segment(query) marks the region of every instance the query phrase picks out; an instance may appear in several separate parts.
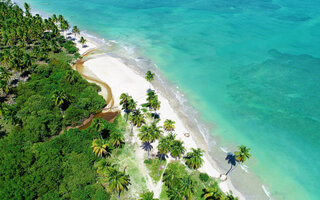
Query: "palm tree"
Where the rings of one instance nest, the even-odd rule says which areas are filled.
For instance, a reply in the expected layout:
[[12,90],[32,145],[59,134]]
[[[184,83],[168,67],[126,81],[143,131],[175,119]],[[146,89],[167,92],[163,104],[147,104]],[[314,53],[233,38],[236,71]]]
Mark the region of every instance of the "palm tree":
[[29,13],[30,9],[30,7],[28,3],[24,3],[24,6],[26,13]]
[[177,161],[178,157],[180,160],[181,156],[185,153],[185,147],[183,146],[183,142],[178,140],[175,140],[171,142],[170,150],[171,154],[171,156],[175,158]]
[[248,160],[251,156],[251,154],[249,154],[250,148],[245,147],[247,146],[242,145],[240,146],[238,146],[238,150],[240,151],[235,152],[236,160],[240,163],[242,163],[246,161],[247,158]]
[[1,78],[0,83],[2,91],[6,94],[7,92],[8,94],[9,88],[9,82],[11,75],[11,74],[6,68],[2,67],[0,67],[0,80]]
[[61,50],[60,49],[56,41],[55,40],[51,40],[50,43],[50,47],[51,51],[55,52],[53,53],[57,53]]
[[122,93],[120,96],[120,105],[122,105],[122,111],[123,109],[126,114],[127,112],[126,122],[128,118],[128,103],[130,99],[131,99],[133,98],[126,93]]
[[238,200],[238,198],[233,196],[232,192],[231,190],[229,194],[228,192],[225,198],[225,200]]
[[[129,114],[130,113],[134,113],[132,112],[136,110],[136,105],[137,105],[135,101],[134,101],[131,97],[128,102],[127,109]],[[133,130],[133,118],[131,115],[130,125],[131,123],[131,134]],[[137,112],[136,114],[138,114]]]
[[62,21],[60,21],[60,29],[63,31],[68,30],[70,27],[69,23],[67,22],[69,21],[64,20]]
[[28,68],[32,65],[33,59],[29,54],[25,53],[23,56],[22,63],[26,69],[27,68]]
[[58,18],[58,22],[62,23],[64,21],[64,17],[61,15],[59,15]]
[[57,37],[60,33],[59,34],[59,30],[56,25],[52,25],[51,30],[52,30],[52,34]]
[[2,102],[2,106],[1,111],[4,118],[6,122],[12,125],[22,124],[21,123],[21,122],[19,118],[17,117],[17,113],[15,109],[11,107],[6,104],[3,104]]
[[57,18],[56,14],[53,14],[52,16],[52,20],[54,23],[58,22],[58,18]]
[[[110,146],[103,140],[101,139],[96,139],[94,140],[93,140],[91,148],[93,148],[93,152],[96,153],[94,154],[100,156],[102,159],[103,154],[108,154],[110,153],[110,148],[108,148]],[[108,153],[107,149],[109,150],[109,151]]]
[[76,34],[79,34],[80,32],[79,28],[77,26],[73,26],[72,32],[75,36],[76,38]]
[[178,180],[176,172],[171,169],[166,169],[163,175],[162,180],[168,188],[171,188],[172,185],[176,185],[177,184],[177,180]]
[[66,80],[70,83],[73,83],[76,79],[76,75],[74,71],[72,70],[68,70],[67,72],[66,70],[65,78],[64,76],[65,80]]
[[175,134],[171,132],[166,136],[171,142],[174,141],[176,138],[176,134]]
[[145,78],[148,82],[152,82],[150,81],[154,80],[154,78],[155,74],[150,71],[151,70],[148,70],[145,76]]
[[204,151],[199,148],[197,149],[191,148],[192,152],[188,152],[186,156],[183,158],[186,160],[186,164],[189,168],[196,169],[200,168],[203,164],[204,160],[202,159],[203,153]]
[[128,186],[132,183],[130,183],[130,179],[129,175],[125,174],[125,172],[117,171],[119,170],[114,170],[107,179],[108,183],[108,188],[110,192],[114,191],[117,192],[118,196],[118,199],[120,199],[120,197],[121,193],[125,190],[128,190]]
[[157,110],[161,109],[160,108],[161,102],[159,101],[157,96],[156,96],[151,100],[150,105],[150,106],[154,111],[154,121],[155,121],[157,114]]
[[0,103],[0,117],[6,115],[7,111],[9,111],[8,105],[4,103]]
[[149,126],[145,125],[140,128],[140,133],[138,135],[139,138],[142,142],[143,143],[141,147],[146,151],[148,152],[148,160],[149,158],[149,154],[153,147],[151,144],[154,140],[153,141],[152,133]]
[[189,175],[188,177],[182,178],[180,182],[179,186],[184,193],[185,196],[187,200],[191,200],[194,192],[195,192],[195,188],[196,186],[194,182],[193,182],[191,177]]
[[0,86],[1,90],[5,97],[6,95],[7,97],[9,90],[9,85],[8,81],[7,81],[3,79],[1,79],[0,82]]
[[87,42],[85,38],[84,40],[84,36],[83,38],[81,35],[80,42],[83,46],[84,48],[84,44]]
[[159,155],[159,162],[158,175],[159,177],[161,162],[162,158],[164,158],[169,151],[170,145],[170,141],[166,138],[162,138],[162,140],[161,138],[157,147]]
[[170,188],[167,192],[167,194],[170,199],[171,200],[183,200],[184,198],[184,193],[180,187],[175,186],[175,187]]
[[130,112],[132,112],[136,110],[137,102],[136,104],[136,100],[135,102],[132,98],[130,98],[127,103],[128,103],[127,108]]
[[11,58],[11,53],[8,49],[4,49],[6,50],[3,50],[2,55],[0,57],[1,61],[4,65],[8,65],[9,62]]
[[140,196],[139,200],[159,200],[154,198],[154,193],[149,191],[146,192],[142,192],[144,193],[140,194]]
[[163,131],[162,131],[160,126],[159,125],[158,127],[156,122],[152,122],[149,128],[151,134],[152,140],[153,141],[154,141],[160,138],[161,136],[162,138],[162,135]]
[[112,132],[110,136],[110,142],[114,148],[115,147],[118,151],[118,148],[122,146],[122,144],[126,143],[124,141],[124,137],[122,133],[118,132]]
[[174,124],[176,123],[174,121],[167,119],[164,121],[164,127],[163,125],[164,129],[164,130],[172,132],[170,131],[174,131],[175,127]]
[[150,141],[146,141],[144,142],[143,142],[141,146],[143,150],[147,151],[148,153],[148,161],[150,159],[149,155],[151,150],[153,149],[153,147]]
[[153,91],[155,90],[148,90],[147,95],[147,99],[146,99],[149,104],[150,104],[151,100],[156,96],[157,96],[155,92]]
[[132,115],[132,119],[133,123],[134,126],[141,127],[143,123],[145,123],[144,115],[142,114],[140,109],[138,109],[134,111]]
[[143,125],[140,129],[140,133],[138,135],[139,139],[143,142],[153,142],[152,133],[150,127],[147,125]]
[[223,200],[224,198],[223,194],[218,187],[217,183],[215,183],[215,184],[208,188],[203,189],[203,192],[202,197],[207,200]]
[[100,138],[103,139],[101,133],[104,129],[105,127],[103,122],[102,119],[95,119],[93,125],[94,130],[98,132],[100,134]]
[[56,90],[55,92],[54,90],[53,96],[52,96],[54,100],[55,105],[58,106],[62,106],[68,99],[68,98],[64,91],[60,91]]

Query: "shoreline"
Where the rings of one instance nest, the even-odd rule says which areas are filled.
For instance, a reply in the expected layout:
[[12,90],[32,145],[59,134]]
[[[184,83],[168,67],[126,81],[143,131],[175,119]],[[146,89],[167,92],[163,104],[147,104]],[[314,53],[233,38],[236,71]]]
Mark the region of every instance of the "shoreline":
[[[85,61],[83,65],[87,68],[86,71],[90,71],[89,73],[108,84],[112,90],[113,95],[115,102],[115,107],[119,106],[119,98],[121,93],[127,93],[133,97],[140,104],[144,103],[147,89],[149,88],[149,83],[144,79],[143,72],[137,68],[125,62],[119,58],[106,53],[102,53],[91,57],[88,61]],[[176,121],[176,129],[177,139],[181,139],[185,144],[187,150],[200,147],[205,150],[204,157],[204,165],[198,170],[201,172],[205,172],[210,176],[219,179],[221,170],[209,154],[208,144],[205,140],[205,136],[196,128],[191,124],[191,120],[184,114],[177,99],[172,99],[169,95],[164,92],[165,88],[161,87],[161,83],[159,80],[155,80],[152,84],[153,88],[159,96],[159,100],[161,101],[161,106],[159,111],[161,118],[160,124],[162,124],[165,119],[170,119]],[[79,49],[79,53],[82,55],[87,52],[94,49],[99,49],[103,46],[86,35],[84,34],[80,34],[87,40],[86,47],[84,49],[78,40],[74,41]],[[246,199],[233,185],[230,179],[219,183],[219,186],[222,191],[226,193],[230,191],[241,200]],[[183,135],[185,133],[191,133],[188,138]],[[145,154],[143,150],[139,153]],[[79,34],[77,38],[81,38]],[[154,191],[156,195],[158,193]],[[157,71],[156,76],[158,77]]]
[[[205,152],[204,157],[205,163],[214,171],[210,173],[210,170],[204,170],[211,176],[217,178],[220,174],[219,172],[223,171],[221,167],[218,166],[218,162],[213,159],[210,154],[211,152],[206,139],[213,138],[210,134],[209,130],[209,126],[200,120],[200,113],[191,105],[185,104],[186,100],[182,92],[178,88],[172,87],[171,82],[161,75],[161,71],[159,71],[156,65],[151,66],[150,60],[139,57],[137,59],[142,59],[147,65],[140,66],[135,58],[132,58],[129,54],[119,56],[113,52],[118,49],[118,41],[106,40],[99,37],[90,32],[85,30],[75,36],[71,33],[67,35],[68,31],[60,33],[66,37],[70,36],[77,39],[74,42],[79,50],[80,55],[82,55],[89,51],[95,49],[104,51],[109,53],[105,56],[113,58],[126,67],[129,71],[133,71],[138,77],[143,77],[146,70],[151,70],[156,74],[155,79],[152,84],[155,88],[158,95],[162,97],[169,102],[170,108],[174,107],[174,113],[178,116],[179,120],[183,121],[186,129],[193,134],[193,142],[202,144],[195,147],[200,146]],[[246,199],[243,193],[239,192],[234,186],[231,180],[229,179],[219,184],[220,189],[225,193],[231,191],[240,199]],[[31,14],[39,14],[46,19],[51,15],[34,9]],[[82,35],[87,41],[86,48],[83,48],[79,41],[79,40]],[[271,199],[268,191],[263,184],[262,187],[267,198],[267,199]],[[104,97],[107,97],[107,91],[102,88],[102,91],[98,93]],[[21,7],[23,7],[23,1],[17,0],[12,1]],[[195,121],[188,118],[188,114],[196,115],[196,117],[192,117]],[[87,71],[87,72],[95,77],[91,70]],[[135,59],[134,63],[130,63],[130,59]],[[131,47],[125,46],[121,46],[125,49]],[[169,89],[169,92],[164,90]],[[202,166],[199,171],[203,168]],[[162,103],[161,98],[159,98]]]

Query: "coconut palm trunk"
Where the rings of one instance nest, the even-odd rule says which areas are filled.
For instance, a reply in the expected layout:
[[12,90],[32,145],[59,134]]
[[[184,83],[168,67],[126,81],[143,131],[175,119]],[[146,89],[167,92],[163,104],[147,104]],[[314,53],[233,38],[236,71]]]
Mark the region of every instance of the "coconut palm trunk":
[[132,135],[133,131],[133,112],[129,113],[131,114],[131,118],[130,123],[131,127],[130,130]]
[[130,125],[131,125],[130,129],[131,135],[133,132],[133,122],[131,122]]
[[125,106],[126,119],[126,123],[128,121],[128,117],[129,113],[128,114],[127,106]]
[[153,122],[155,122],[157,114],[157,112],[158,111],[154,110],[154,115]]

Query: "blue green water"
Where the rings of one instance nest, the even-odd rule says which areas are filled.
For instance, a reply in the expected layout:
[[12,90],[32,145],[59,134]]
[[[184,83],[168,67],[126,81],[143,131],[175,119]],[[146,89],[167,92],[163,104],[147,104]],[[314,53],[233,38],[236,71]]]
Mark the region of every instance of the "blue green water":
[[255,186],[263,184],[267,187],[273,199],[319,199],[318,181],[320,177],[318,170],[320,166],[320,48],[320,1],[312,0],[160,0],[92,0],[88,1],[72,0],[30,0],[32,8],[48,13],[63,14],[71,23],[100,37],[111,39],[130,46],[157,65],[165,77],[184,92],[189,102],[200,112],[202,117],[212,127],[212,135],[219,141],[219,145],[232,150],[240,143],[251,147],[253,158],[246,164],[250,174],[254,173],[259,184],[251,182],[242,175],[242,180],[236,180],[237,172],[231,176],[236,182],[235,186],[250,199],[263,199],[258,195],[254,195]]

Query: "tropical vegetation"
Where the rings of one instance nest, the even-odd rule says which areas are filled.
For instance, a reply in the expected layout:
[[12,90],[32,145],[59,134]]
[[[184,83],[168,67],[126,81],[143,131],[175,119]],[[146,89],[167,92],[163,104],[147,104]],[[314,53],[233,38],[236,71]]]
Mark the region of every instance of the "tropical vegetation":
[[148,82],[152,82],[150,81],[154,80],[154,77],[156,75],[149,70],[146,72],[145,78]]
[[[188,153],[182,141],[176,138],[174,121],[167,119],[160,125],[159,111],[161,103],[158,96],[154,90],[148,89],[146,103],[140,107],[130,94],[122,93],[119,100],[125,117],[119,115],[111,122],[100,119],[98,115],[106,105],[102,96],[98,95],[100,87],[83,79],[80,74],[71,68],[80,56],[74,43],[62,35],[67,32],[68,37],[80,35],[80,30],[77,26],[71,26],[63,16],[54,14],[46,19],[37,14],[32,16],[30,7],[26,2],[23,9],[8,1],[0,1],[0,138],[0,193],[1,199],[127,199],[155,200],[154,193],[137,184],[145,182],[137,163],[135,155],[135,144],[131,141],[135,128],[138,132],[137,136],[140,140],[141,148],[147,152],[147,158],[144,162],[152,179],[163,183],[160,199],[235,199],[231,193],[225,195],[219,188],[216,180],[206,174],[201,174],[198,170],[204,163],[202,149],[192,149]],[[251,157],[248,147],[240,146],[234,156],[240,164]],[[88,128],[77,128],[91,116],[95,116]],[[150,82],[154,79],[155,74],[148,70],[145,79]],[[136,186],[133,198],[127,191]],[[85,47],[86,39],[80,36],[80,43]],[[157,157],[153,154],[149,153],[155,149]]]
[[[29,4],[24,4],[24,10],[9,1],[0,1],[0,106],[1,110],[0,121],[1,128],[0,143],[0,193],[1,199],[111,199],[115,190],[115,197],[120,195],[130,186],[130,179],[123,171],[105,177],[109,180],[116,180],[112,177],[117,177],[119,181],[104,181],[93,164],[115,154],[114,149],[121,148],[124,144],[123,133],[119,128],[121,119],[120,115],[113,123],[102,121],[93,122],[91,127],[85,130],[65,128],[79,125],[92,114],[99,113],[105,105],[105,100],[98,94],[100,87],[85,80],[69,65],[79,58],[78,50],[72,41],[59,34],[67,30],[71,27],[61,14],[44,19],[37,14],[31,16]],[[79,34],[79,29],[73,27],[73,34]],[[108,137],[105,133],[111,133]]]
[[190,168],[192,169],[196,169],[200,168],[203,164],[203,157],[202,159],[203,153],[204,151],[199,148],[197,149],[191,148],[192,151],[187,153],[185,157],[184,157],[186,165]]

